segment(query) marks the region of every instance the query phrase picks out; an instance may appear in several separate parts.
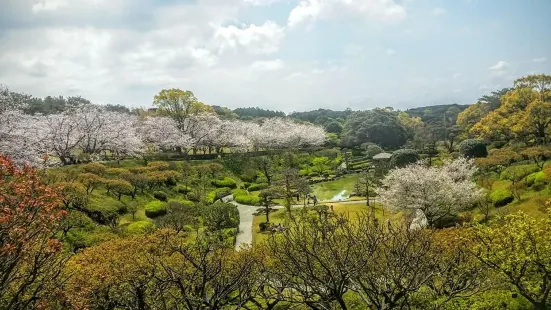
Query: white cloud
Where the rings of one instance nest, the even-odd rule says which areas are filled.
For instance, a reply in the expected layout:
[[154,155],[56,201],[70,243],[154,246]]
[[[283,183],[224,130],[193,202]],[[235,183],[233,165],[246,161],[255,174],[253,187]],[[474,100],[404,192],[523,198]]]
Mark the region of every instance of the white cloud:
[[538,58],[533,58],[532,61],[535,62],[544,62],[548,59],[545,57],[540,57]]
[[488,69],[492,71],[499,71],[507,69],[509,67],[509,63],[508,63],[505,61],[500,60],[494,65],[489,67]]
[[390,56],[391,55],[393,55],[397,52],[393,49],[387,49],[386,52],[386,54]]
[[42,11],[53,11],[57,10],[57,9],[65,6],[69,4],[68,3],[67,0],[40,0],[32,6],[32,10],[34,13],[38,13]]
[[260,6],[270,5],[277,2],[281,1],[282,0],[244,0],[244,2],[249,3],[253,5]]
[[219,27],[215,33],[215,37],[222,50],[229,49],[227,48],[234,49],[241,47],[253,54],[269,54],[278,50],[279,46],[285,35],[284,28],[272,21],[267,21],[262,25],[258,26],[253,24],[240,28],[233,26]]
[[443,8],[437,7],[435,8],[431,11],[431,13],[432,15],[437,16],[441,16],[446,14],[447,12],[447,10]]
[[277,70],[281,69],[284,65],[283,61],[279,59],[274,59],[276,60],[260,61],[255,61],[250,67],[254,70],[266,71],[264,70],[270,71]]
[[355,15],[371,20],[386,22],[393,22],[402,21],[407,15],[404,7],[398,4],[393,0],[301,0],[298,6],[293,9],[290,14],[288,20],[288,25],[292,27],[305,22],[342,17],[346,16]]

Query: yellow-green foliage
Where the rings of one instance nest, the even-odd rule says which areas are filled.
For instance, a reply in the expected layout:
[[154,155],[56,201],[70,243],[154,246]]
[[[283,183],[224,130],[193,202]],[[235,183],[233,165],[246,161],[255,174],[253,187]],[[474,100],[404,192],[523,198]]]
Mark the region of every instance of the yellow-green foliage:
[[166,203],[158,200],[157,200],[149,202],[145,206],[145,212],[146,216],[150,218],[154,218],[166,214],[167,210],[167,206]]
[[494,205],[496,207],[500,207],[508,204],[514,200],[514,198],[513,194],[510,190],[506,189],[498,189],[493,191],[492,191],[490,195],[490,199]]
[[139,221],[131,223],[126,227],[127,231],[132,234],[141,234],[146,232],[149,230],[153,229],[155,226],[152,222],[148,221]]

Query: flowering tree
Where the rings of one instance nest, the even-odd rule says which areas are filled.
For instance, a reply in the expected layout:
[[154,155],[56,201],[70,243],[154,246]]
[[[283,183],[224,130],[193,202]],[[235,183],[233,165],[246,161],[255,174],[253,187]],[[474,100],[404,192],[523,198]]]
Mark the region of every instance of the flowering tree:
[[481,191],[472,180],[476,169],[472,161],[463,158],[447,163],[440,167],[428,167],[421,163],[413,164],[403,168],[391,170],[387,176],[382,180],[382,186],[377,190],[383,204],[389,208],[401,210],[412,210],[423,213],[429,227],[439,225],[441,221],[457,215],[459,211],[463,210],[473,205],[482,195]]
[[0,309],[24,309],[35,308],[42,296],[52,289],[52,283],[58,276],[64,261],[61,255],[62,243],[53,237],[59,230],[59,223],[66,213],[59,207],[61,203],[60,199],[53,189],[41,183],[35,170],[27,166],[19,169],[13,161],[4,156],[0,155]]
[[141,124],[139,129],[142,140],[146,143],[152,145],[157,149],[162,150],[171,149],[179,147],[183,149],[189,149],[193,144],[193,139],[189,135],[181,133],[177,126],[177,124],[172,118],[166,117],[147,117]]

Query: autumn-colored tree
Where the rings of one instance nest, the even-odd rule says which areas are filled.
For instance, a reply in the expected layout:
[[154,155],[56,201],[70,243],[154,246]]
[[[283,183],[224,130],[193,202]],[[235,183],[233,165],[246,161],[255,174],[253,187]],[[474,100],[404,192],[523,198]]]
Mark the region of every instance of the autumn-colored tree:
[[551,118],[551,97],[549,89],[551,85],[551,76],[545,75],[532,75],[515,80],[515,89],[508,92],[501,97],[501,105],[495,110],[491,112],[484,117],[475,125],[471,129],[472,133],[486,139],[509,139],[514,137],[526,140],[533,138],[539,143],[545,143],[550,132]]
[[61,200],[58,194],[50,187],[42,184],[36,171],[29,167],[18,168],[9,158],[0,155],[0,309],[30,309],[44,306],[44,296],[54,292],[55,284],[65,260],[63,255],[61,242],[54,237],[59,230],[59,221],[65,216],[66,212],[60,208]]
[[542,169],[546,159],[548,159],[551,155],[551,148],[546,147],[542,146],[534,146],[536,147],[531,147],[523,150],[519,153],[523,156],[533,161],[537,166],[541,171]]
[[86,189],[83,184],[76,182],[61,182],[54,185],[57,192],[61,194],[61,200],[66,208],[82,209],[88,204],[89,200],[86,193]]
[[534,309],[548,309],[551,305],[551,235],[549,231],[551,227],[551,208],[545,217],[533,218],[521,212],[509,215],[495,220],[488,225],[479,224],[472,227],[464,237],[472,245],[465,248],[470,250],[472,255],[489,268],[497,272],[501,280],[505,281],[515,288],[518,293],[524,297],[533,305]]
[[516,161],[521,159],[521,157],[518,153],[511,149],[505,148],[501,149],[494,149],[489,152],[489,156],[481,158],[476,158],[475,161],[476,165],[484,171],[494,171],[500,174],[502,170],[508,167]]
[[86,194],[90,194],[98,187],[106,182],[106,180],[100,176],[96,174],[92,173],[84,173],[79,176],[79,182],[85,187],[86,193]]

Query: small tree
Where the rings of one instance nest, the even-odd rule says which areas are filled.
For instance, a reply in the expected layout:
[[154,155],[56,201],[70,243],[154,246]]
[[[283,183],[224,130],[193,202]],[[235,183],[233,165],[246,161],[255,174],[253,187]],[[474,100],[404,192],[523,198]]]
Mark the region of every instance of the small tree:
[[366,169],[361,172],[359,177],[356,183],[357,194],[366,197],[366,205],[370,207],[370,201],[369,196],[370,190],[373,190],[377,183],[376,182],[377,180],[373,172],[369,169]]
[[400,150],[394,151],[390,160],[391,162],[391,166],[396,167],[404,167],[410,164],[417,162],[419,159],[419,155],[416,150],[410,149],[402,149]]
[[445,163],[442,167],[428,167],[419,163],[402,168],[392,170],[382,181],[382,185],[377,191],[385,207],[403,210],[420,210],[426,219],[429,226],[440,226],[442,221],[447,218],[456,216],[458,212],[474,205],[482,194],[472,179],[476,169],[471,161],[461,158],[452,162]]
[[540,171],[541,170],[542,170],[546,159],[548,159],[551,155],[551,149],[547,147],[541,146],[534,146],[536,147],[531,147],[524,150],[520,152],[521,155],[531,160],[536,164]]
[[[269,222],[269,215],[271,211],[271,207],[275,205],[274,198],[275,198],[279,195],[279,191],[275,188],[272,187],[261,191],[259,195],[263,207],[265,212],[266,218],[266,222],[270,223]],[[290,212],[290,207],[289,205],[288,211]]]
[[320,176],[323,175],[324,171],[328,169],[329,167],[329,163],[330,161],[328,157],[323,156],[321,157],[317,157],[313,159],[312,160],[312,164],[314,169]]
[[205,226],[212,231],[217,231],[226,228],[234,228],[238,226],[239,222],[239,213],[236,206],[232,204],[226,203],[219,202],[203,207],[202,212]]

